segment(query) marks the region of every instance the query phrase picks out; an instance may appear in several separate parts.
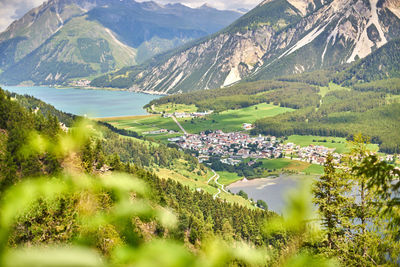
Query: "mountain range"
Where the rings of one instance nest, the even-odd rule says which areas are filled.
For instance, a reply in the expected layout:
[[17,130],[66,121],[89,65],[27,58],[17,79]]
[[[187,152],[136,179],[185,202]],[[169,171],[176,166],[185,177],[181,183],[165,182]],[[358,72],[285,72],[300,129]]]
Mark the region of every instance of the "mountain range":
[[221,11],[205,5],[195,9],[179,4],[160,5],[154,2],[147,2],[139,3],[132,0],[50,0],[31,10],[20,19],[12,23],[0,36],[0,81],[7,84],[33,83],[38,84],[62,84],[73,78],[94,76],[120,68],[140,63],[159,53],[176,47],[187,42],[213,33],[228,25],[243,14],[235,11]]
[[[400,0],[266,0],[249,12],[221,31],[173,51],[156,57],[142,65],[133,67],[126,67],[93,80],[92,85],[101,87],[105,86],[136,89],[142,91],[170,94],[195,90],[217,88],[231,85],[240,81],[267,79],[350,64],[354,64],[383,47],[390,46],[400,37]],[[381,78],[390,78],[393,72],[383,74]]]

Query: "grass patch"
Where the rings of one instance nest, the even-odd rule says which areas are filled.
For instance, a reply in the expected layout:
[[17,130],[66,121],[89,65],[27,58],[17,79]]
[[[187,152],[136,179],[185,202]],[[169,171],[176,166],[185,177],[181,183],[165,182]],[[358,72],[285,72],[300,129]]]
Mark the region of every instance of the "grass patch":
[[330,92],[344,90],[350,91],[351,90],[350,88],[341,86],[330,81],[329,86],[322,87],[322,86],[319,87],[320,89],[319,95],[321,95],[321,97],[324,97]]
[[173,138],[182,136],[182,134],[178,134],[180,133],[176,134],[169,134],[151,135],[146,135],[146,138],[150,141],[160,142],[164,144],[168,144],[171,142],[167,140],[170,138]]
[[109,123],[122,121],[133,120],[140,120],[149,118],[157,116],[155,115],[139,115],[137,116],[130,116],[114,117],[98,118],[95,120],[100,121],[107,122]]
[[[208,179],[213,176],[213,172],[207,172],[208,177],[203,177],[202,180],[197,180],[190,178],[186,177],[180,173],[173,170],[163,168],[156,170],[156,174],[160,177],[164,179],[171,179],[181,183],[182,184],[189,187],[192,191],[200,189],[210,194],[215,195],[218,191],[218,189],[207,184]],[[225,200],[231,203],[236,203],[250,209],[255,209],[255,207],[248,201],[239,196],[229,194],[222,192],[219,196],[220,198]]]
[[204,118],[192,119],[184,118],[178,119],[187,132],[192,133],[198,133],[207,130],[222,130],[226,132],[237,131],[242,130],[243,123],[253,123],[257,120],[266,117],[271,117],[287,112],[293,111],[293,109],[280,107],[270,104],[262,103],[264,104],[260,104],[241,109],[224,111],[218,114],[213,114]]
[[178,113],[188,113],[197,112],[197,107],[194,105],[179,104],[171,103],[167,103],[169,104],[164,104],[156,106],[154,106],[154,111],[160,113],[164,112],[169,114],[177,112]]
[[310,136],[312,135],[301,136],[299,135],[293,135],[288,137],[288,140],[285,141],[286,145],[288,143],[293,143],[302,147],[305,147],[310,145],[323,146],[330,148],[336,148],[335,152],[342,153],[344,153],[348,151],[346,138],[334,137]]
[[[293,160],[286,158],[282,158],[278,159],[261,159],[257,162],[263,162],[261,166],[256,168],[256,170],[263,170],[261,177],[253,177],[255,178],[259,178],[271,176],[277,176],[282,173],[302,173],[308,175],[321,175],[325,172],[323,166],[318,165],[314,164],[311,164],[307,162],[297,160]],[[244,162],[248,162],[251,160],[249,159]]]
[[219,180],[218,181],[220,184],[227,185],[231,184],[244,178],[242,177],[240,177],[237,173],[233,173],[225,171],[219,171],[221,172],[217,172],[220,176]]
[[324,173],[324,166],[319,165],[315,164],[311,164],[306,170],[305,168],[305,173],[308,174],[316,174],[323,175]]
[[162,118],[161,115],[151,115],[147,116],[124,117],[120,118],[102,119],[111,124],[115,127],[119,128],[126,129],[137,132],[142,135],[145,132],[156,131],[161,129],[165,129],[177,131],[180,131],[179,127],[175,123],[172,118]]
[[171,179],[177,181],[193,190],[197,190],[199,188],[210,194],[215,194],[219,191],[217,189],[211,186],[206,184],[206,182],[202,181],[197,181],[193,179],[186,177],[183,175],[173,170],[167,169],[160,169],[156,171],[156,174],[160,177],[164,179]]
[[[222,112],[218,114],[213,114],[204,118],[188,119],[190,118],[182,118],[178,119],[187,132],[192,133],[198,133],[207,130],[222,130],[226,132],[242,130],[243,123],[252,123],[261,118],[274,116],[283,113],[293,111],[293,109],[288,108],[284,108],[270,104],[263,103],[258,105],[253,106],[237,110],[230,110]],[[118,128],[127,129],[141,133],[165,129],[180,132],[180,130],[172,118],[164,118],[159,115],[147,115],[145,116],[122,117],[116,118],[105,118],[101,120],[109,123]],[[170,137],[163,136],[165,137],[149,135],[149,136],[155,139],[159,139],[164,141]]]
[[264,159],[260,160],[262,163],[262,168],[272,170],[282,169],[288,167],[291,163],[292,162],[288,159]]
[[295,172],[305,172],[306,169],[310,167],[311,164],[303,161],[293,160],[291,160],[289,166],[284,169],[287,170]]

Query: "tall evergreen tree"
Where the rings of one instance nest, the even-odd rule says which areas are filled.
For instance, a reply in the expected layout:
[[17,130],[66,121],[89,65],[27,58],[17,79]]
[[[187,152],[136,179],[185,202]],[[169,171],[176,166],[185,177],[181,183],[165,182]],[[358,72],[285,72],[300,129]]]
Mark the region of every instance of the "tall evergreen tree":
[[324,170],[325,174],[316,182],[313,189],[314,197],[314,202],[318,207],[319,212],[322,218],[323,225],[326,227],[328,246],[331,250],[338,235],[343,234],[343,229],[346,225],[344,221],[346,217],[344,213],[349,202],[349,198],[345,196],[349,190],[348,179],[345,173],[336,169],[337,167],[333,161],[333,155],[328,155]]

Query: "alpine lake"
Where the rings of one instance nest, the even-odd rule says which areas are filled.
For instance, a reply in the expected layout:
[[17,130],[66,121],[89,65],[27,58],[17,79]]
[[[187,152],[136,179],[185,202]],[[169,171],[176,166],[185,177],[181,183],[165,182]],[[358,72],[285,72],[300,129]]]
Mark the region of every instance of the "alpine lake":
[[72,88],[60,88],[40,86],[27,87],[17,86],[2,86],[2,88],[8,91],[23,95],[30,95],[52,105],[59,110],[76,115],[86,116],[92,118],[116,117],[125,116],[144,115],[148,113],[142,107],[151,101],[151,100],[159,98],[160,96],[127,91],[105,90],[80,89]]

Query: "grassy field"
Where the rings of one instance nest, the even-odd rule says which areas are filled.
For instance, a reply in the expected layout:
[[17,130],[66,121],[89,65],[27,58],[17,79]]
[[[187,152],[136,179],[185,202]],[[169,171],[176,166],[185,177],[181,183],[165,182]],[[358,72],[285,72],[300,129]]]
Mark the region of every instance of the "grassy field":
[[307,174],[320,174],[320,175],[324,174],[324,167],[320,165],[312,164],[309,167],[303,171]]
[[170,104],[166,104],[155,106],[153,111],[160,113],[164,112],[167,113],[171,114],[176,112],[179,113],[190,113],[195,112],[197,111],[197,107],[194,105],[177,104],[173,103],[168,103]]
[[238,176],[238,174],[225,171],[219,171],[221,172],[216,172],[220,175],[220,179],[218,181],[219,183],[224,185],[228,185],[235,182],[240,180],[244,178],[245,177],[242,177]]
[[[210,194],[215,195],[218,191],[218,189],[212,186],[207,184],[207,180],[213,176],[213,172],[209,172],[207,177],[202,177],[201,179],[197,179],[183,175],[179,171],[167,169],[157,169],[156,174],[164,179],[171,179],[177,181],[186,186],[187,186],[194,191],[200,189]],[[255,207],[248,201],[239,196],[229,194],[222,192],[219,196],[220,198],[225,200],[231,203],[236,203],[244,206],[251,209],[255,209]]]
[[[311,164],[307,162],[297,160],[293,160],[289,158],[280,158],[276,159],[260,159],[256,161],[262,163],[262,165],[254,169],[256,176],[250,177],[246,177],[251,179],[256,178],[262,178],[274,176],[278,176],[283,173],[294,174],[298,174],[311,175],[315,176],[316,175],[321,175],[325,172],[323,166],[318,165],[314,164]],[[253,159],[247,159],[243,162],[247,163]]]
[[191,120],[186,118],[179,119],[183,127],[190,133],[198,133],[202,131],[209,130],[222,130],[226,132],[233,131],[237,131],[242,130],[243,123],[253,123],[258,119],[266,117],[270,117],[287,112],[293,111],[293,109],[288,108],[284,108],[277,106],[269,104],[264,103],[258,105],[236,110],[232,110],[224,111],[218,114],[213,114],[205,118],[200,118]]
[[160,142],[166,144],[171,143],[167,140],[170,138],[173,138],[182,136],[184,134],[178,133],[176,134],[164,134],[150,135],[146,135],[146,139],[151,141]]
[[332,82],[328,84],[330,85],[326,87],[319,87],[320,89],[319,95],[322,95],[320,96],[325,97],[327,93],[335,91],[346,90],[351,90],[351,89],[347,87],[343,87]]
[[[205,118],[192,119],[184,118],[178,119],[186,130],[190,133],[198,133],[207,130],[238,131],[242,130],[243,123],[254,123],[257,119],[265,117],[273,116],[290,111],[294,109],[280,107],[269,104],[260,104],[258,105],[242,109],[225,111],[218,114],[213,114]],[[147,115],[143,116],[122,117],[110,118],[105,118],[100,120],[109,123],[118,128],[126,129],[137,132],[142,135],[146,132],[154,131],[164,129],[180,132],[179,128],[171,118],[164,118],[159,115]],[[166,143],[168,138],[180,136],[176,134],[171,135],[167,134],[163,134],[159,135],[145,135],[147,136]],[[193,107],[187,106],[189,109]]]
[[284,158],[285,159],[278,159],[262,160],[263,162],[263,167],[270,170],[277,169],[275,170],[285,171],[289,171],[297,173],[319,174],[323,174],[323,168],[322,166],[301,161]]
[[170,130],[179,131],[180,129],[172,119],[173,118],[162,118],[161,115],[150,115],[146,116],[123,117],[119,118],[106,118],[101,121],[105,121],[111,124],[115,127],[119,128],[126,129],[137,132],[142,135],[145,132],[154,131],[162,129],[166,129]]
[[288,167],[291,163],[291,161],[287,159],[269,159],[271,160],[265,159],[263,159],[259,161],[263,162],[262,163],[262,168],[269,169],[269,170],[278,169],[282,169]]
[[[285,143],[293,143],[302,147],[304,147],[312,144],[315,145],[319,145],[324,146],[330,148],[336,148],[335,152],[340,153],[344,153],[349,152],[349,150],[347,146],[347,142],[345,138],[335,137],[309,136],[311,135],[303,136],[297,135],[293,135],[288,137],[288,140],[285,141]],[[379,146],[375,144],[370,144],[368,146],[370,150],[375,151],[375,152],[379,150]]]

